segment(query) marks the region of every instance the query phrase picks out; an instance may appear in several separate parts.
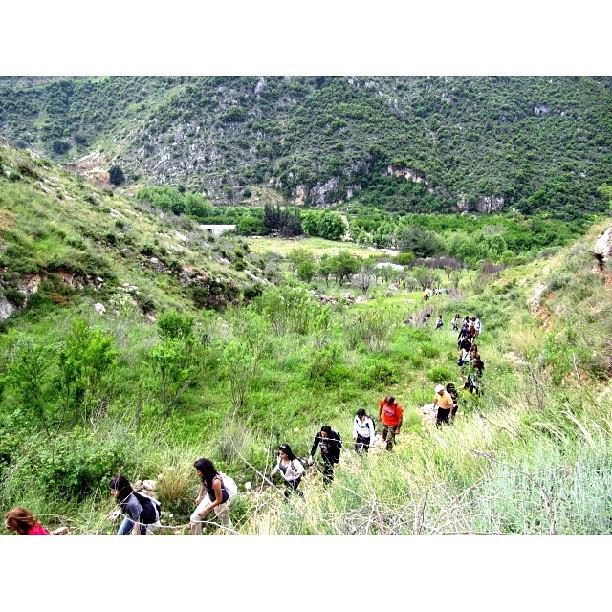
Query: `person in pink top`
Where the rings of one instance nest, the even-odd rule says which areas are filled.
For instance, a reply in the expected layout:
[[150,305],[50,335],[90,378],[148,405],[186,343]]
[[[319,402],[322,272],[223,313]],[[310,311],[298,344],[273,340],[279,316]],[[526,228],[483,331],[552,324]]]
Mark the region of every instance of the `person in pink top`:
[[25,509],[20,507],[16,507],[5,514],[5,524],[6,528],[14,532],[18,535],[49,535],[49,533],[35,517],[32,513]]

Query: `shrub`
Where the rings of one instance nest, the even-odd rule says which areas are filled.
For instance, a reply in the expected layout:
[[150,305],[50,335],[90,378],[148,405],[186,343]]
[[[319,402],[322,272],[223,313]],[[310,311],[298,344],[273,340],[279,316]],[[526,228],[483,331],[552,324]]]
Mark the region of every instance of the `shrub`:
[[57,155],[62,155],[67,152],[70,148],[70,144],[65,141],[57,140],[53,142],[52,146],[54,153],[59,154]]
[[350,317],[347,325],[346,332],[349,345],[353,348],[357,347],[360,342],[363,342],[368,349],[374,351],[382,351],[387,348],[398,325],[397,318],[391,310],[381,304],[374,304],[367,311],[357,313]]
[[188,512],[192,509],[194,494],[194,486],[193,469],[189,464],[181,464],[165,468],[161,474],[157,481],[157,492],[163,507],[163,512]]
[[431,359],[438,357],[440,353],[439,349],[430,344],[423,344],[420,349],[422,356],[426,358]]
[[11,470],[7,493],[18,494],[26,488],[33,487],[48,498],[70,499],[80,501],[95,491],[102,490],[107,491],[109,479],[118,473],[129,474],[134,471],[137,461],[134,451],[134,441],[125,434],[113,434],[101,438],[100,433],[77,428],[69,433],[63,435],[48,443],[39,440],[37,444],[30,444],[20,457]]
[[35,170],[33,164],[28,161],[23,161],[18,164],[17,169],[21,176],[27,176],[35,179],[39,177]]
[[109,170],[109,180],[112,185],[118,186],[122,185],[125,181],[125,176],[120,166],[118,165],[113,165]]
[[394,384],[398,382],[397,370],[390,363],[383,361],[377,361],[369,367],[366,372],[366,380],[371,384],[376,386],[379,385],[384,385],[386,386]]
[[157,321],[157,326],[160,337],[168,339],[187,339],[192,335],[194,327],[194,318],[190,315],[171,310],[160,315]]
[[438,383],[445,383],[451,381],[454,377],[454,372],[443,366],[439,366],[433,368],[428,371],[427,376],[430,381]]

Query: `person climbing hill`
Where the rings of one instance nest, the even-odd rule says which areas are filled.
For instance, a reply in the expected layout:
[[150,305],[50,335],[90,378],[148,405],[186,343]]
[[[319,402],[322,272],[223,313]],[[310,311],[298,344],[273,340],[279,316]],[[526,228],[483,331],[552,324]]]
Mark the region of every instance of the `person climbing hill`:
[[340,434],[332,429],[330,425],[323,425],[315,436],[309,459],[310,463],[314,463],[314,458],[317,448],[319,448],[323,464],[322,468],[324,484],[328,484],[334,479],[334,465],[339,464],[340,451],[342,447],[342,443]]
[[355,417],[353,425],[353,438],[355,442],[355,450],[359,453],[368,452],[369,447],[374,444],[375,434],[375,428],[373,420],[366,413],[365,409],[359,408]]
[[435,395],[433,400],[433,404],[438,406],[436,421],[436,426],[440,427],[442,423],[449,424],[449,418],[452,407],[453,409],[454,401],[450,395],[442,384],[438,384],[435,388]]
[[451,323],[452,327],[452,331],[459,331],[459,328],[460,318],[459,314],[456,314],[452,320]]
[[444,323],[443,324],[443,319],[441,315],[439,316],[438,317],[436,323],[436,327],[435,329],[437,330],[442,328]]
[[295,491],[298,495],[303,496],[302,491],[297,490],[304,472],[304,468],[301,462],[296,457],[290,446],[286,444],[279,445],[277,456],[277,462],[270,475],[271,480],[278,471],[283,477],[285,484],[284,496],[287,501],[291,494]]
[[151,525],[158,523],[161,513],[161,504],[157,500],[153,498],[134,491],[129,481],[120,474],[110,481],[111,496],[115,497],[123,516],[117,535],[146,535]]
[[400,432],[401,427],[403,423],[403,407],[395,402],[394,396],[387,396],[379,403],[379,418],[383,426],[382,437],[386,444],[386,450],[391,451],[395,443],[395,438]]
[[31,512],[21,507],[16,507],[9,511],[5,515],[5,527],[18,535],[50,535],[48,531],[42,525]]
[[465,363],[469,363],[471,358],[470,355],[470,350],[472,345],[471,340],[467,337],[463,337],[459,343],[459,355],[457,363],[459,366],[463,366]]
[[[221,474],[210,460],[206,458],[200,458],[194,462],[193,466],[202,482],[201,488],[195,501],[197,507],[190,517],[191,534],[198,535],[202,534],[202,522],[209,513],[213,512],[221,524],[226,528],[231,528],[231,522],[229,512],[229,505],[231,494],[235,492],[236,488],[234,481],[225,475]],[[232,491],[229,490],[228,482],[232,487]]]
[[450,418],[451,422],[453,421],[457,412],[458,408],[458,399],[459,397],[458,392],[454,383],[451,382],[446,385],[446,389],[448,393],[453,401],[453,405],[450,412]]

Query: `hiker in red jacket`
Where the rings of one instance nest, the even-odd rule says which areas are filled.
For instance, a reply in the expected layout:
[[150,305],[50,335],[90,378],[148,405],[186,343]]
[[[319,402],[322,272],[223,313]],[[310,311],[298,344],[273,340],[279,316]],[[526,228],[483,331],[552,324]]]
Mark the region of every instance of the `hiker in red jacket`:
[[379,403],[379,417],[383,425],[382,434],[383,441],[386,441],[386,450],[391,450],[395,443],[395,437],[400,431],[403,421],[403,407],[395,402],[395,398],[391,396],[387,396]]

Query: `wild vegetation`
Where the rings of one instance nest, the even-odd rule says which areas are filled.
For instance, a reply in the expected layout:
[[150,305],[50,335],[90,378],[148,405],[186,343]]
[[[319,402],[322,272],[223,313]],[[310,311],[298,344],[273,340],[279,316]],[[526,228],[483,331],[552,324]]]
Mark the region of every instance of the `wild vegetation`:
[[[398,256],[406,268],[375,267],[377,263],[394,261],[388,253],[310,238],[275,254],[239,236],[215,238],[202,232],[189,215],[188,196],[177,216],[169,204],[97,189],[46,161],[8,147],[0,147],[0,304],[3,314],[0,353],[0,506],[26,505],[49,526],[67,525],[72,533],[113,533],[115,529],[106,516],[112,505],[107,482],[118,470],[133,479],[156,478],[166,525],[186,523],[198,485],[191,466],[196,457],[208,456],[235,478],[243,491],[231,514],[239,533],[602,533],[610,532],[611,446],[610,361],[612,329],[609,262],[597,273],[591,245],[609,221],[575,227],[554,221],[499,217],[468,221],[463,217],[416,217],[404,225],[432,233],[440,243],[432,254],[418,251],[415,245],[430,243],[431,235],[398,234],[411,248]],[[279,443],[288,442],[301,455],[306,455],[318,424],[331,423],[343,436],[345,447],[333,486],[324,494],[318,474],[307,475],[304,498],[285,503],[277,489],[258,490]],[[438,430],[424,422],[418,408],[431,400],[435,381],[460,381],[455,336],[447,328],[454,313],[480,315],[485,329],[478,345],[487,365],[481,397],[463,393],[456,425]],[[373,412],[384,393],[393,393],[406,408],[405,424],[394,452],[359,458],[350,450],[350,426],[357,407]],[[464,257],[461,266],[441,261],[444,246],[471,233],[476,241],[487,235],[503,235],[507,251],[520,244],[532,254],[520,261],[521,246],[502,265],[484,265],[491,252]],[[427,311],[444,316],[444,330],[405,324],[408,315],[418,318]],[[436,285],[450,290],[423,303],[422,290]],[[246,481],[254,483],[255,493],[244,493]]]
[[500,207],[528,214],[545,211],[567,220],[604,209],[605,202],[596,189],[609,179],[612,120],[609,78],[567,77],[154,77],[28,78],[0,78],[0,134],[21,145],[35,146],[59,160],[72,161],[85,154],[99,154],[108,166],[119,164],[129,183],[154,182],[210,193],[217,203],[234,204],[251,197],[257,189],[267,185],[286,199],[318,207],[352,200],[361,206],[405,213],[447,212],[462,209],[495,210]]

